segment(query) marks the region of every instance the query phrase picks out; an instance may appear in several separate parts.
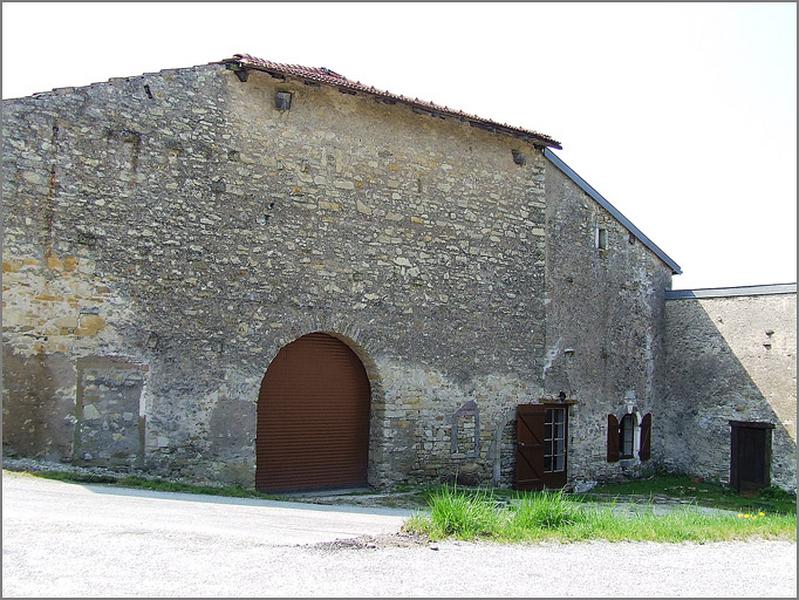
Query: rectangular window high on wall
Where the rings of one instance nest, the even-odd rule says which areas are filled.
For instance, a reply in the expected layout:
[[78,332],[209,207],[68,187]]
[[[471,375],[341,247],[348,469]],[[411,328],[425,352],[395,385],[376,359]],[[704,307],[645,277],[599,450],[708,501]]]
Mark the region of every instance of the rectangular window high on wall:
[[596,227],[595,232],[595,247],[600,250],[607,250],[607,229],[600,227]]

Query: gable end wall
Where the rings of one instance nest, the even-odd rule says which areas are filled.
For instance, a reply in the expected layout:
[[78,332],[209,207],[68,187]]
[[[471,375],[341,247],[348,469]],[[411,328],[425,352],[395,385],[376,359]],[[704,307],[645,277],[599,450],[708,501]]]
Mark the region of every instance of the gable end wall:
[[[552,164],[548,164],[546,175],[547,214],[547,336],[544,375],[546,395],[556,399],[561,391],[575,403],[570,410],[570,478],[575,481],[607,480],[640,473],[662,463],[669,451],[662,434],[665,418],[659,402],[664,355],[664,294],[671,286],[671,269],[634,237],[609,213]],[[607,414],[615,414],[619,419],[630,409],[641,416],[652,414],[652,458],[643,464],[636,460],[607,463]],[[607,250],[601,250],[595,246],[595,227],[607,229]]]
[[[340,336],[363,358],[373,386],[369,481],[375,484],[450,478],[462,470],[481,480],[508,484],[513,451],[501,439],[517,403],[541,397],[544,342],[544,159],[535,149],[507,136],[493,135],[460,122],[416,114],[410,109],[253,72],[245,84],[219,64],[168,71],[3,102],[3,193],[6,200],[4,260],[4,453],[99,465],[140,466],[148,472],[202,481],[253,483],[256,400],[263,373],[281,346],[306,333],[323,330]],[[480,423],[474,446],[462,453],[451,440],[463,438],[459,423]],[[278,111],[273,103],[277,89],[293,93],[291,111]],[[513,163],[512,149],[527,156],[524,166]],[[475,405],[479,419],[457,417]]]

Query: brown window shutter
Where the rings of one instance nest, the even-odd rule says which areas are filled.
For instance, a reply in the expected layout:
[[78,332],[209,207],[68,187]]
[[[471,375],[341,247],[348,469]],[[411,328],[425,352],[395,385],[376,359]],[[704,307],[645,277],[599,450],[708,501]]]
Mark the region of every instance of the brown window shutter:
[[651,413],[647,413],[641,420],[639,460],[644,461],[650,459],[651,453],[651,426],[652,420]]
[[607,462],[617,462],[619,459],[619,422],[615,415],[609,414],[608,417],[607,445]]

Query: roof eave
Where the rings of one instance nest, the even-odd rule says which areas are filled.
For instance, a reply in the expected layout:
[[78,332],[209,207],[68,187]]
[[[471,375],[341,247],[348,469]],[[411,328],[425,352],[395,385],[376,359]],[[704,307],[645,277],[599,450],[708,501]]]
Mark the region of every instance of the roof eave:
[[796,294],[797,290],[797,285],[795,281],[791,283],[784,283],[738,286],[673,290],[666,290],[666,300],[739,297],[770,295]]
[[309,81],[330,87],[339,87],[348,88],[353,92],[366,94],[378,98],[386,99],[409,106],[421,112],[453,118],[468,123],[473,126],[495,133],[500,133],[521,139],[539,148],[550,148],[563,149],[558,141],[543,135],[539,135],[534,132],[521,129],[452,110],[446,107],[436,106],[431,103],[426,103],[380,90],[347,84],[352,82],[341,82],[333,83],[294,73],[248,61],[238,57],[232,57],[218,62],[234,70],[239,69],[250,69],[262,72],[268,73],[274,77],[291,78],[300,81]]

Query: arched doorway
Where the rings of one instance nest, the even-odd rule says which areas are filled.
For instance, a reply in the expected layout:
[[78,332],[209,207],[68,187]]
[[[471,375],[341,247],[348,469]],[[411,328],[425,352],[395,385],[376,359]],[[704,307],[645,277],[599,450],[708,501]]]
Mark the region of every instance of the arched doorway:
[[357,355],[339,339],[323,333],[311,333],[283,347],[268,368],[260,389],[257,414],[256,457],[256,490],[275,492],[359,487],[367,485],[368,446],[369,442],[370,384],[364,367]]

